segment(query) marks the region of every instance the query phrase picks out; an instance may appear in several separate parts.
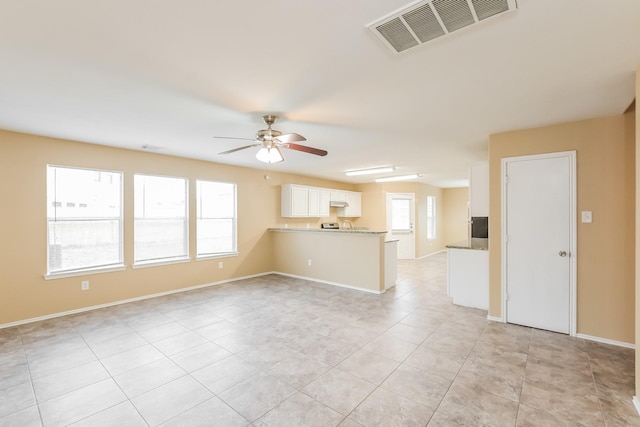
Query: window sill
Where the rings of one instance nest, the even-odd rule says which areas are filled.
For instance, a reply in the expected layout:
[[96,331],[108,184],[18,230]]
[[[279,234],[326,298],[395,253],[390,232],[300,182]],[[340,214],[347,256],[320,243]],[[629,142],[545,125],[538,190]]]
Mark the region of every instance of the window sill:
[[200,261],[214,259],[233,257],[239,256],[239,252],[227,252],[229,253],[211,254],[204,255],[198,256],[196,257],[196,261]]
[[55,272],[46,274],[43,276],[45,280],[50,280],[62,278],[72,277],[103,273],[121,271],[125,270],[127,266],[123,264],[120,264],[111,266],[78,270],[66,271],[57,273]]
[[158,260],[147,261],[143,261],[136,263],[132,266],[134,269],[141,268],[154,267],[156,266],[167,265],[183,263],[187,263],[191,261],[191,258],[187,257],[180,257],[178,258],[170,258]]

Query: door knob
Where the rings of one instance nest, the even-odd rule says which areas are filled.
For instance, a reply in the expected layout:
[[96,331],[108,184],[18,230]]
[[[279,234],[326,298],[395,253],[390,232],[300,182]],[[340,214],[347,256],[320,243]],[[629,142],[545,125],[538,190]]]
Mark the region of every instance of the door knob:
[[560,251],[559,254],[560,257],[565,257],[567,256],[567,252],[565,251]]

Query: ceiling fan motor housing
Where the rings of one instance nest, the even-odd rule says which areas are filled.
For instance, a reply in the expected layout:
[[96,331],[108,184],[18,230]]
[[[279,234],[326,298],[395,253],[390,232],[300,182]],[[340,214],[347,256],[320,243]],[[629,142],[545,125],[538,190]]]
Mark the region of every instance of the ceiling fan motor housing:
[[279,132],[281,131],[273,130],[269,127],[268,129],[261,130],[257,132],[256,137],[257,140],[262,141],[269,141],[281,135],[283,133]]

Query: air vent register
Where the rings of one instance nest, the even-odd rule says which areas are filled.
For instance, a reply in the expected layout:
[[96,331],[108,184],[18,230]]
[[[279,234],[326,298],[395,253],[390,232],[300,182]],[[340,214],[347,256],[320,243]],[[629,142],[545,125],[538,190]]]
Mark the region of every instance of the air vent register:
[[393,53],[400,53],[412,48],[439,38],[447,36],[460,29],[477,24],[487,19],[509,11],[516,11],[516,0],[430,0],[416,3],[367,26]]

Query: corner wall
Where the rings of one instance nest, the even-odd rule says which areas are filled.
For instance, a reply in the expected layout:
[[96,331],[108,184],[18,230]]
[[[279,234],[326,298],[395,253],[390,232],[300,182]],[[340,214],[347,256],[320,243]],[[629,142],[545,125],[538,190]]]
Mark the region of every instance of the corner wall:
[[469,187],[461,188],[447,188],[443,189],[443,209],[446,215],[442,220],[444,229],[443,232],[443,237],[445,244],[449,244],[461,241],[467,239],[469,235],[469,212],[468,208],[469,198]]
[[[502,317],[501,308],[501,158],[573,150],[577,151],[577,329],[577,333],[628,343],[635,343],[635,284],[635,146],[636,142],[634,115],[627,114],[491,135],[489,145],[490,173],[490,305],[489,316]],[[582,210],[593,211],[593,224],[582,224],[579,220]]]

